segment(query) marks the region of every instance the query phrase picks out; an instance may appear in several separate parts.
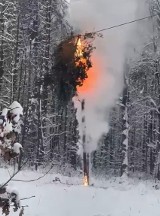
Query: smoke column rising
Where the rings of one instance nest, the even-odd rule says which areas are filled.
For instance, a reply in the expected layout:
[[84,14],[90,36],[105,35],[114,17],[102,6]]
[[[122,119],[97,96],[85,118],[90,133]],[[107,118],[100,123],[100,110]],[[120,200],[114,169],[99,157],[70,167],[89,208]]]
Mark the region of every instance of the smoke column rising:
[[[109,111],[114,104],[123,87],[123,67],[126,56],[126,51],[129,47],[125,46],[132,40],[130,32],[134,25],[134,24],[104,32],[103,33],[103,38],[97,38],[94,44],[96,48],[93,55],[93,68],[88,77],[92,76],[92,70],[95,78],[89,92],[79,91],[79,99],[85,99],[86,134],[88,138],[87,151],[90,152],[96,149],[98,142],[102,135],[107,133],[109,129],[108,122],[107,124]],[[81,33],[89,32],[121,23],[135,19],[135,13],[137,5],[135,0],[70,0],[70,21],[74,28]],[[79,123],[80,136],[82,132],[81,123],[81,106],[78,100],[75,98],[74,100],[77,111],[77,118]]]

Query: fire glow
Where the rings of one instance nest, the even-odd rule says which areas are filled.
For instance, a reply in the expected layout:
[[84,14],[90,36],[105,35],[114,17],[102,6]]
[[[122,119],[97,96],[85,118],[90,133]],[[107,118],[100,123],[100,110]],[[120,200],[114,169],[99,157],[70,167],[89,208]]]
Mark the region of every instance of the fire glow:
[[83,180],[83,185],[85,186],[89,186],[88,179],[87,175],[84,175]]
[[86,71],[87,75],[86,79],[83,82],[81,86],[77,86],[77,91],[80,95],[93,94],[96,88],[98,80],[99,80],[98,73],[98,58],[92,58],[93,65],[89,68],[88,69],[87,63],[87,59],[85,58],[85,54],[84,52],[86,44],[85,44],[81,38],[82,37],[79,37],[76,45],[77,47],[75,55],[76,60],[75,63],[77,67],[84,67],[82,68]]
[[77,67],[82,67],[85,71],[86,73],[88,69],[87,63],[87,60],[84,56],[85,50],[84,52],[85,48],[85,43],[84,45],[81,39],[81,37],[78,37],[77,43],[76,46],[75,59],[75,63]]
[[98,73],[98,65],[96,65],[97,63],[94,59],[93,62],[93,67],[88,70],[87,75],[87,79],[85,79],[82,86],[78,86],[77,91],[81,94],[83,95],[88,94],[93,94],[96,90],[97,84],[99,80]]
[[80,58],[80,59],[79,63],[82,59],[83,61],[83,49],[81,39],[82,38],[78,38],[77,44],[76,55],[76,56]]

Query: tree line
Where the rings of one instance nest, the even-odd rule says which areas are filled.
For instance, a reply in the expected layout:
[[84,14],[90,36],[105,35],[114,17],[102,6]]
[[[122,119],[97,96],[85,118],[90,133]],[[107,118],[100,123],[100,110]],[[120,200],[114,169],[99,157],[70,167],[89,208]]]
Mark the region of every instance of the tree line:
[[21,135],[19,137],[19,142],[23,144],[24,154],[19,163],[19,168],[23,158],[28,158],[28,165],[38,170],[38,166],[52,162],[58,163],[62,168],[64,164],[75,166],[79,160],[77,153],[77,144],[78,136],[76,115],[76,111],[71,100],[64,106],[60,106],[55,90],[54,85],[46,85],[47,75],[53,74],[54,56],[54,52],[58,45],[62,41],[70,35],[72,30],[66,19],[67,12],[68,12],[66,0],[0,0],[0,105],[1,109],[8,106],[14,100],[19,101],[24,110]]
[[[70,167],[76,171],[81,165],[81,161],[80,157],[77,153],[79,136],[76,117],[76,110],[71,99],[63,107],[59,102],[54,85],[46,85],[46,82],[50,82],[50,75],[54,73],[55,51],[60,43],[71,35],[73,30],[67,21],[66,16],[68,12],[68,3],[64,0],[0,0],[0,109],[7,107],[14,100],[18,101],[24,109],[24,114],[22,124],[22,131],[18,141],[23,144],[24,154],[19,161],[19,169],[23,159],[28,158],[28,166],[36,169],[40,166],[45,166],[51,163],[58,164],[61,170]],[[160,2],[157,0],[151,0],[149,6],[151,15],[157,13],[157,16],[151,19],[153,31],[150,38],[145,43],[143,49],[140,54],[135,52],[136,58],[132,59],[126,59],[124,67],[124,79],[125,87],[115,106],[112,108],[109,121],[110,125],[109,133],[101,138],[98,149],[91,154],[92,170],[93,174],[100,174],[120,176],[127,175],[134,173],[140,173],[160,179],[160,62],[160,47],[159,43],[160,39]]]

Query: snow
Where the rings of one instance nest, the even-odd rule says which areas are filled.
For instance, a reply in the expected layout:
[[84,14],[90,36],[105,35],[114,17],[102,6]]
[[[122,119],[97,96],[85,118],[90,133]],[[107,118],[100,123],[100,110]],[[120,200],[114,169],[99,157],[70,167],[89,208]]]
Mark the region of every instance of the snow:
[[7,121],[5,126],[4,129],[4,134],[8,134],[9,133],[13,130],[12,125],[12,123],[8,121]]
[[20,149],[22,149],[22,145],[20,143],[16,142],[15,144],[14,142],[13,148],[13,152],[19,154],[20,154]]
[[14,101],[9,107],[11,113],[16,115],[20,114],[18,115],[23,115],[23,109],[21,105],[19,105],[21,104],[16,101]]
[[8,110],[9,109],[5,108],[2,110],[2,114],[1,115],[6,117],[8,112]]
[[0,120],[0,125],[2,125],[4,121],[1,119]]
[[[85,187],[81,184],[81,178],[71,178],[53,174],[50,174],[39,180],[31,182],[12,181],[8,184],[12,187],[16,187],[20,195],[20,199],[33,196],[37,196],[31,199],[21,200],[21,205],[29,205],[24,210],[24,216],[54,216],[52,215],[60,216],[152,216],[150,215],[159,216],[160,208],[160,190],[156,190],[153,188],[154,182],[149,181],[139,182],[133,179],[128,181],[123,182],[118,179],[107,180],[103,181],[92,179],[96,186]],[[43,174],[29,171],[23,171],[14,178],[16,179],[31,180],[39,177]],[[0,181],[5,182],[9,178],[8,169],[0,169]],[[52,181],[55,177],[59,177],[62,183]],[[11,212],[10,216],[18,216],[18,212]],[[70,185],[74,183],[76,185]]]
[[15,123],[18,123],[19,119],[20,121],[20,116],[23,115],[23,109],[21,105],[16,101],[15,101],[9,106],[10,112],[14,117],[13,119]]

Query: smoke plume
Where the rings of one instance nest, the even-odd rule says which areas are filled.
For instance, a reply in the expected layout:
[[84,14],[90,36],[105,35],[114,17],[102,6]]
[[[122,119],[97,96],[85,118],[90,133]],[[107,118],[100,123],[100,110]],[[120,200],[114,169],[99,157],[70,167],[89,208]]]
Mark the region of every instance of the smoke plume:
[[[79,99],[85,99],[85,103],[86,133],[88,138],[87,151],[90,152],[96,149],[98,142],[102,135],[107,133],[109,129],[108,121],[109,111],[114,104],[123,87],[123,68],[126,57],[127,46],[132,39],[130,33],[134,25],[133,24],[103,32],[103,38],[96,38],[95,43],[96,50],[94,52],[92,57],[93,61],[93,69],[89,73],[89,78],[93,75],[94,79],[90,88],[87,92],[79,91]],[[74,28],[81,33],[90,32],[121,23],[135,19],[135,14],[137,3],[133,0],[70,0],[70,21]],[[79,127],[80,133],[82,133],[81,122],[82,115],[81,110],[81,106],[77,98],[73,100],[78,111],[77,116],[79,123]]]

